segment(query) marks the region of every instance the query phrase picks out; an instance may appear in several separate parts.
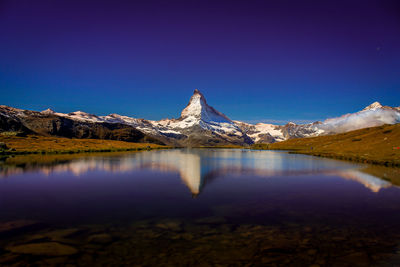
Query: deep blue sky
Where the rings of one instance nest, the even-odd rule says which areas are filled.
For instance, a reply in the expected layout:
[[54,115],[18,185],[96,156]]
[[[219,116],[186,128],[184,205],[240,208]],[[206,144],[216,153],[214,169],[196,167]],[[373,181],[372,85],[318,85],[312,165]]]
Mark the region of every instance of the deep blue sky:
[[40,110],[50,107],[60,112],[84,111],[100,115],[114,113],[150,119],[178,117],[195,88],[200,88],[210,104],[233,119],[252,121],[318,120],[359,110],[374,101],[393,106],[400,106],[400,1],[337,1],[292,1],[278,0],[270,1],[144,1],[0,0],[0,104],[27,109]]

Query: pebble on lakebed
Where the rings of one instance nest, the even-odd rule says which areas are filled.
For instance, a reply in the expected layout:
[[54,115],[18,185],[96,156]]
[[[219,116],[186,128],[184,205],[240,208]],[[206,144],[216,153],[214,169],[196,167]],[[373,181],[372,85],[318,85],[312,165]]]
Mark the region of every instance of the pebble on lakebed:
[[178,232],[182,230],[181,226],[182,224],[182,222],[175,220],[165,220],[156,224],[155,226],[159,228],[167,230],[176,231]]

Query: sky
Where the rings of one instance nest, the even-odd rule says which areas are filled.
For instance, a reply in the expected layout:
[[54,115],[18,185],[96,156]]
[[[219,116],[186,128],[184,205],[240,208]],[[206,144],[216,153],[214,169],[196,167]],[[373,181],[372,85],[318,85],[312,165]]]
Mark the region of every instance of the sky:
[[178,118],[196,87],[204,94],[209,104],[232,119],[250,122],[272,122],[281,124],[291,120],[299,123],[325,119],[360,110],[375,101],[391,106],[400,106],[400,1],[337,0],[331,1],[280,0],[248,1],[189,0],[181,1],[147,1],[7,0],[0,0],[0,104],[24,109],[41,110],[49,108],[66,113],[79,110],[98,115],[106,115],[112,113],[147,119]]

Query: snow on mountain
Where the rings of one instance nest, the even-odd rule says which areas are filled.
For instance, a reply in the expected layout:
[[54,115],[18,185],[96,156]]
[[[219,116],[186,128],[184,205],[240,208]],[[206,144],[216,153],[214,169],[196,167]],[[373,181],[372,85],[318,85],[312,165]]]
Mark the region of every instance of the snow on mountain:
[[202,93],[199,90],[195,89],[193,94],[188,104],[182,112],[180,118],[173,123],[170,124],[170,126],[180,128],[192,127],[196,125],[205,130],[212,131],[226,137],[235,137],[233,136],[242,137],[243,133],[239,127],[231,120],[225,115],[208,105],[206,100]]
[[372,104],[364,108],[362,111],[371,110],[373,110],[378,109],[384,107],[378,102],[373,102]]
[[282,141],[286,139],[284,136],[284,132],[282,130],[282,126],[270,124],[260,123],[255,124],[255,125],[238,121],[234,121],[241,129],[244,133],[248,136],[256,143],[268,143]]
[[206,99],[198,89],[195,89],[193,94],[189,102],[189,103],[181,113],[181,117],[182,119],[190,117],[194,117],[195,118],[200,119],[206,122],[221,123],[232,123],[232,121],[226,116],[207,104]]
[[[67,116],[68,118],[76,120],[80,120],[90,122],[102,122],[104,121],[102,118],[95,115],[91,114],[81,111],[76,111],[74,112],[68,113]],[[63,115],[65,115],[64,113]]]

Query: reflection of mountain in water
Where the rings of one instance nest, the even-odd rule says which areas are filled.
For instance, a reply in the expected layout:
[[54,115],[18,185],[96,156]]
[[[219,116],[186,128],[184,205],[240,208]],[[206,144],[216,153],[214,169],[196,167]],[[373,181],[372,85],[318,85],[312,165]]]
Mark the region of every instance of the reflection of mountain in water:
[[11,166],[6,164],[0,165],[0,174],[3,176],[35,170],[49,175],[55,172],[71,172],[78,176],[90,171],[127,172],[142,169],[149,169],[166,172],[177,172],[193,195],[198,195],[206,184],[219,177],[229,175],[251,175],[264,177],[316,174],[335,175],[361,183],[372,191],[377,192],[382,188],[390,187],[391,183],[355,169],[356,165],[352,163],[318,158],[308,156],[288,154],[279,152],[224,149],[183,149],[179,150],[171,150],[151,151],[129,154],[119,157],[91,157],[73,160],[55,164],[32,164]]
[[362,184],[367,188],[368,188],[373,192],[377,193],[378,192],[383,188],[387,188],[391,186],[392,184],[384,180],[378,178],[366,173],[364,173],[358,170],[345,170],[347,171],[342,171],[336,174],[341,177],[347,179],[356,181]]

